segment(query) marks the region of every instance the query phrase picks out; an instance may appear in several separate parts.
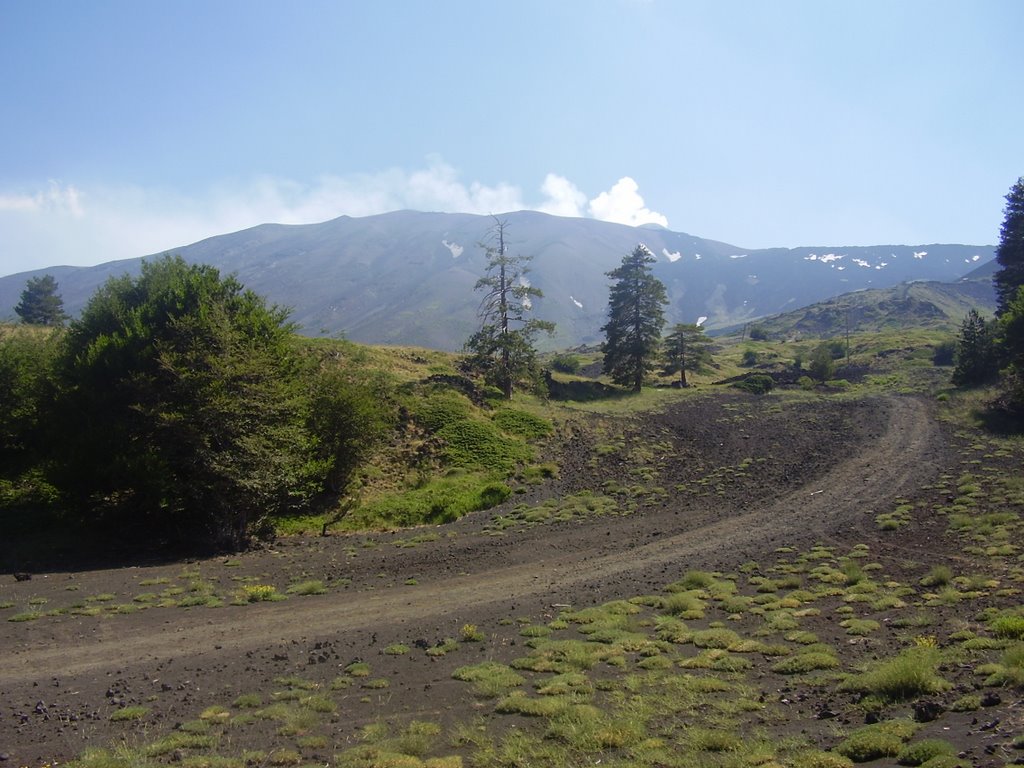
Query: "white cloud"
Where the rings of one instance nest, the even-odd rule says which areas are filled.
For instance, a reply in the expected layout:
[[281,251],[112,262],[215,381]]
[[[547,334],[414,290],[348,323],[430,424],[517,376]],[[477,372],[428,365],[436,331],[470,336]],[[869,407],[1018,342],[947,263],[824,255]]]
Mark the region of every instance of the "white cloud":
[[542,212],[558,216],[573,217],[579,217],[583,216],[582,207],[587,201],[587,196],[570,181],[564,177],[550,172],[545,178],[540,190],[548,199],[536,209]]
[[555,173],[547,174],[540,188],[543,198],[537,205],[525,202],[519,187],[503,182],[491,185],[477,181],[463,182],[457,169],[434,155],[419,169],[388,169],[371,174],[325,175],[307,182],[268,176],[219,183],[197,193],[184,194],[175,190],[127,185],[85,185],[51,181],[29,190],[0,188],[0,275],[64,264],[87,265],[160,253],[210,237],[266,223],[299,224],[322,222],[343,215],[358,217],[404,209],[491,214],[530,209],[566,216],[585,216],[634,225],[657,223],[667,227],[667,218],[646,208],[635,181],[627,176],[592,200],[569,180]]
[[0,212],[25,212],[32,213],[45,212],[54,214],[69,215],[79,219],[82,215],[79,190],[75,187],[70,185],[65,186],[55,180],[50,180],[45,190],[38,191],[32,194],[0,194]]
[[669,222],[666,217],[645,207],[643,198],[639,195],[637,182],[629,177],[623,177],[609,190],[601,193],[590,201],[588,208],[590,215],[600,220],[635,226],[652,223],[667,227]]

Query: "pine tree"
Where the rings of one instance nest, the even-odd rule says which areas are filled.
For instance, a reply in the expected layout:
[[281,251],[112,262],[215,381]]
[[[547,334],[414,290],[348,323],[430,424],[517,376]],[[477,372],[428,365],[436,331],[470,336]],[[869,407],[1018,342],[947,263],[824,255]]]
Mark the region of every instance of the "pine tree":
[[21,294],[19,304],[15,307],[15,311],[25,324],[54,326],[62,324],[67,318],[63,308],[63,301],[58,291],[58,285],[56,281],[50,274],[39,277],[30,278],[27,282],[26,287]]
[[971,309],[963,321],[958,335],[955,367],[952,377],[953,384],[959,387],[978,385],[991,381],[998,375],[998,361],[994,330],[995,324],[985,321],[976,310]]
[[528,264],[532,257],[508,254],[506,239],[507,221],[496,219],[486,242],[480,243],[487,255],[486,275],[477,281],[475,290],[486,290],[478,312],[482,322],[481,329],[466,342],[465,349],[470,355],[469,366],[483,373],[485,380],[499,388],[507,399],[511,399],[515,385],[525,382],[535,387],[540,386],[540,374],[534,342],[537,332],[554,332],[554,323],[525,317],[532,308],[532,299],[544,297],[542,291],[530,285],[525,276],[529,271]]
[[679,374],[681,387],[688,387],[686,376],[686,372],[698,373],[704,370],[711,360],[710,344],[704,335],[703,329],[700,325],[679,323],[674,326],[664,341],[664,363],[663,372],[668,375]]
[[996,258],[1000,268],[994,276],[998,304],[997,315],[1001,316],[1016,297],[1018,288],[1024,285],[1024,177],[1020,177],[1007,195],[999,246],[996,252]]
[[605,333],[603,370],[618,384],[631,386],[634,392],[640,392],[646,374],[653,368],[664,323],[663,307],[667,302],[665,285],[653,275],[651,266],[655,261],[653,253],[641,243],[622,262],[618,268],[607,273],[615,282],[610,288],[608,320],[601,330]]

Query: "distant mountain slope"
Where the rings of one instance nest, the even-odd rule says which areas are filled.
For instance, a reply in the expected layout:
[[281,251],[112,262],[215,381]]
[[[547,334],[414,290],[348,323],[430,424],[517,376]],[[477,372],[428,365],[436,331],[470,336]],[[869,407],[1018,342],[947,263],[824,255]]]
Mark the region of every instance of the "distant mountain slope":
[[[915,327],[947,330],[951,333],[955,332],[970,309],[976,309],[984,315],[993,315],[996,305],[994,286],[990,279],[965,280],[954,283],[914,282],[883,289],[871,289],[845,294],[782,314],[760,319],[756,322],[773,338],[826,338],[845,334],[848,322],[850,332],[870,332]],[[739,330],[739,326],[722,330],[726,332]]]
[[[535,303],[535,316],[557,323],[557,335],[547,344],[555,348],[599,341],[607,304],[609,271],[640,241],[658,257],[654,273],[666,284],[671,302],[667,312],[668,321],[693,322],[705,316],[708,329],[720,328],[859,289],[891,286],[911,280],[952,281],[993,258],[994,246],[939,245],[807,248],[750,250],[661,228],[637,228],[588,219],[562,218],[534,212],[504,214],[512,252],[534,256],[529,280],[546,295]],[[293,307],[293,318],[308,335],[343,333],[356,342],[410,344],[456,350],[476,328],[479,297],[472,288],[486,266],[480,246],[493,222],[488,216],[402,211],[363,218],[342,217],[318,224],[292,226],[268,224],[167,250],[195,263],[206,263],[238,276],[242,282],[275,303]],[[95,289],[111,275],[137,272],[141,260],[135,259],[88,268],[59,267],[0,278],[0,318],[11,316],[27,277],[50,272],[58,281],[69,313],[78,312]]]

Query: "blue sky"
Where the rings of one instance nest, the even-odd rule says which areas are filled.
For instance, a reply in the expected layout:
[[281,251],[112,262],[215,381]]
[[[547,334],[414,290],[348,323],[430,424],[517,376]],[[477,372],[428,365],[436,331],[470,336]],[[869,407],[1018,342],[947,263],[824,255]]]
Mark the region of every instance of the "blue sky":
[[398,1],[136,0],[0,0],[0,100],[0,275],[60,264],[89,264],[149,254],[268,221],[302,223],[404,208],[489,213],[525,208],[632,223],[650,222],[744,247],[997,242],[1005,194],[1024,170],[1023,3],[1016,0],[713,1],[635,0]]

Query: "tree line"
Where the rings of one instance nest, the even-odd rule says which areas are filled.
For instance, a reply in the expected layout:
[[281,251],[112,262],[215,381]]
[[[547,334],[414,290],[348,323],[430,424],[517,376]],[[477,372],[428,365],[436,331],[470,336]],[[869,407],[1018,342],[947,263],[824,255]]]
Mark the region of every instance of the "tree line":
[[994,318],[986,320],[975,310],[971,310],[962,322],[955,345],[953,383],[961,388],[1000,382],[1002,391],[998,406],[1019,413],[1024,411],[1024,177],[1020,177],[1011,188],[1007,196],[996,254],[997,270],[993,278],[997,297],[997,310]]

